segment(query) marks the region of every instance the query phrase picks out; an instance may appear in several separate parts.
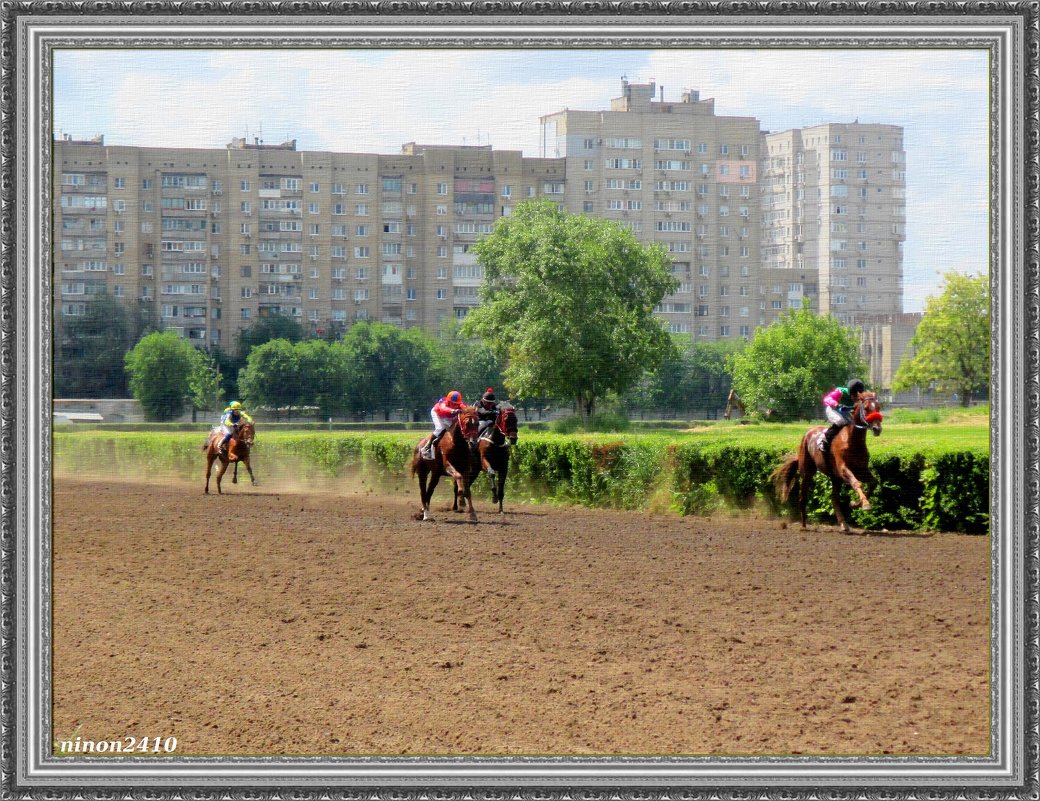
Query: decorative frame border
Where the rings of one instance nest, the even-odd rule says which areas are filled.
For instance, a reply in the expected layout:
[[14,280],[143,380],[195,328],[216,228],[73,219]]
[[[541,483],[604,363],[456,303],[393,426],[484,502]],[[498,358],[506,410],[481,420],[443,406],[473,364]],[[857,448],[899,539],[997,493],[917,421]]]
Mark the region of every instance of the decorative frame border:
[[[0,791],[4,798],[193,798],[394,799],[562,799],[855,798],[1040,798],[1040,689],[1038,510],[1040,499],[1040,217],[1037,202],[1040,185],[1040,36],[1037,0],[977,3],[954,0],[743,0],[731,3],[695,0],[588,0],[575,4],[538,0],[279,0],[267,3],[250,0],[0,0],[0,191],[0,465]],[[307,758],[57,759],[50,756],[50,572],[50,482],[50,263],[51,55],[54,47],[166,47],[187,45],[199,47],[608,47],[814,47],[984,47],[991,51],[991,270],[993,371],[991,380],[992,550],[991,753],[989,757],[732,758]]]

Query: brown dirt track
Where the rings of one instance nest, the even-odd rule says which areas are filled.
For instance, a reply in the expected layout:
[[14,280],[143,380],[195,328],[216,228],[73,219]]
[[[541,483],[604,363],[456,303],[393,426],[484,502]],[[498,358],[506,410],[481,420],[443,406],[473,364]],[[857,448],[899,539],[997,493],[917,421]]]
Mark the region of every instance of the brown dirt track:
[[204,497],[196,483],[161,486],[58,478],[54,490],[54,730],[57,738],[178,737],[178,754],[463,755],[712,754],[986,754],[989,749],[989,538],[952,535],[843,535],[830,528],[802,532],[771,520],[690,518],[545,506],[509,506],[505,516],[493,515],[483,481],[477,496],[478,526],[444,511],[451,495],[442,487],[434,498],[437,523],[414,521],[417,499],[226,486],[227,495]]

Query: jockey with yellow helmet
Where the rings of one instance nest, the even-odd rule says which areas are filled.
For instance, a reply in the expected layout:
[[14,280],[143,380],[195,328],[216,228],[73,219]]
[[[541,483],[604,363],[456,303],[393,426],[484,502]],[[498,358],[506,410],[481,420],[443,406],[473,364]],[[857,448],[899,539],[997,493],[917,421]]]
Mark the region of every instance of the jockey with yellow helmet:
[[454,422],[459,411],[464,405],[461,393],[456,390],[451,390],[431,408],[431,416],[434,426],[434,433],[427,447],[427,451],[431,458],[437,443],[445,431],[449,429]]
[[[229,442],[237,432],[240,425],[244,422],[253,422],[250,416],[242,410],[242,404],[236,400],[230,402],[222,414],[219,425],[224,434],[220,447],[222,453],[226,452]],[[234,460],[233,454],[230,458]]]

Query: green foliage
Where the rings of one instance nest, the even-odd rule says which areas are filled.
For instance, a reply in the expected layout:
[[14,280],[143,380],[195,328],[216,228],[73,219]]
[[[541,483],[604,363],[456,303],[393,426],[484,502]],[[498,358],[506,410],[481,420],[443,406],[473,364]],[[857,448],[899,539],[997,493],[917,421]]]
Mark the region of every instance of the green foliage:
[[[720,426],[707,433],[682,434],[564,435],[531,432],[524,428],[511,456],[509,496],[518,499],[661,511],[669,508],[680,514],[713,515],[753,510],[759,513],[780,511],[769,476],[799,439],[805,426]],[[872,510],[851,510],[850,523],[868,529],[929,529],[986,533],[989,523],[989,462],[986,427],[973,428],[967,433],[948,428],[916,426],[871,450],[871,468],[879,483],[870,490]],[[382,433],[269,431],[261,426],[254,457],[265,472],[283,463],[293,465],[294,479],[310,469],[325,477],[362,476],[371,481],[415,490],[408,477],[408,464],[420,432]],[[119,471],[169,470],[194,479],[200,474],[202,433],[58,432],[54,436],[55,468],[85,462]],[[811,521],[833,523],[829,482],[817,476],[808,507]],[[842,489],[845,504],[852,498],[849,490]]]
[[507,393],[503,389],[502,365],[493,348],[478,338],[462,336],[460,324],[453,318],[447,318],[439,333],[435,355],[436,372],[442,383],[460,391],[467,402],[476,401],[488,387],[494,388],[498,398],[504,399]]
[[770,326],[758,329],[751,343],[741,352],[733,355],[727,360],[733,379],[733,385],[749,413],[769,414],[772,420],[809,419],[819,414],[822,395],[832,387],[845,384],[851,377],[864,374],[866,367],[859,353],[858,338],[854,331],[843,327],[832,317],[815,315],[809,308],[790,311]]
[[646,409],[665,409],[675,412],[687,412],[695,410],[724,408],[731,386],[731,380],[727,367],[727,359],[744,348],[744,340],[721,340],[717,342],[691,342],[687,335],[673,335],[674,353],[665,358],[657,370],[645,373],[637,384],[625,396],[626,403]]
[[894,381],[894,389],[901,391],[915,387],[936,389],[941,392],[956,392],[962,404],[967,406],[974,395],[982,394],[988,389],[990,372],[990,338],[989,289],[988,278],[949,273],[944,276],[944,288],[941,296],[929,298],[923,317],[910,343],[911,356],[902,360]]
[[585,419],[579,416],[575,415],[553,421],[549,425],[550,430],[559,434],[570,434],[578,432],[592,432],[615,433],[628,431],[631,427],[630,421],[619,411],[609,411],[596,413]]
[[301,324],[292,317],[284,314],[270,314],[261,317],[251,326],[240,331],[237,336],[237,355],[243,364],[253,349],[258,346],[273,340],[285,340],[291,343],[299,342],[305,338],[305,332]]
[[125,371],[125,355],[146,332],[154,330],[157,326],[151,305],[132,301],[121,301],[106,294],[99,294],[86,305],[86,312],[84,316],[67,318],[60,314],[56,316],[54,374],[54,396],[61,398],[123,398],[129,396],[128,377]]
[[223,391],[221,387],[221,374],[214,359],[203,352],[196,349],[193,354],[195,363],[188,381],[191,405],[196,409],[218,409],[222,407]]
[[348,366],[347,403],[349,410],[357,412],[383,409],[388,420],[390,409],[398,407],[410,408],[417,411],[430,406],[447,388],[441,388],[444,380],[435,362],[435,340],[419,329],[404,330],[390,324],[361,322],[350,327],[339,346],[343,348],[345,361]]
[[299,407],[307,404],[308,398],[304,396],[305,387],[302,381],[302,373],[299,355],[291,342],[285,339],[275,339],[253,348],[250,352],[245,368],[239,374],[238,383],[242,401],[249,407],[264,407],[272,409]]
[[554,202],[544,199],[518,204],[512,216],[498,220],[492,233],[473,247],[485,271],[481,306],[469,313],[462,327],[465,336],[479,335],[509,360],[504,376],[511,393],[521,397],[562,397],[576,399],[582,417],[593,414],[597,400],[612,391],[621,393],[633,385],[646,369],[654,369],[672,350],[671,342],[652,310],[676,285],[667,253],[658,245],[643,247],[630,232],[611,222],[561,211]]
[[169,420],[181,413],[187,400],[192,393],[191,381],[194,371],[205,369],[205,363],[192,345],[172,332],[156,332],[144,337],[125,357],[125,368],[130,378],[130,389],[148,418],[160,421]]

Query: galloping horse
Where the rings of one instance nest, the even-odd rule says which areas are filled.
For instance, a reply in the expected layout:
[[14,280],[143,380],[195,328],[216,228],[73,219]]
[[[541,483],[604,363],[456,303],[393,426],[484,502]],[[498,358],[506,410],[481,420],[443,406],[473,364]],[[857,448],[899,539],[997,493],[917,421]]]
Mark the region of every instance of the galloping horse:
[[516,444],[518,437],[518,425],[515,410],[511,405],[502,404],[493,424],[479,441],[478,446],[481,469],[487,473],[492,486],[492,501],[498,503],[498,513],[503,513],[503,502],[510,455],[510,448]]
[[253,424],[249,422],[243,422],[239,426],[234,438],[229,444],[228,452],[235,452],[236,460],[231,462],[228,453],[222,453],[220,448],[224,435],[223,429],[216,429],[212,431],[208,440],[203,446],[207,458],[205,494],[209,494],[210,477],[214,461],[220,461],[216,476],[216,483],[218,494],[222,494],[221,485],[221,480],[230,463],[234,464],[232,483],[237,484],[237,471],[239,463],[244,463],[249,474],[252,485],[257,483],[250,465],[250,449],[254,442],[255,432]]
[[797,454],[790,457],[773,472],[771,477],[775,483],[781,502],[786,503],[792,492],[797,489],[801,528],[806,529],[806,507],[811,488],[811,480],[817,470],[831,480],[831,498],[836,517],[842,530],[848,532],[849,528],[840,504],[840,488],[842,480],[852,487],[859,497],[851,505],[865,510],[871,507],[861,483],[872,484],[875,480],[870,472],[866,433],[869,428],[876,437],[881,433],[883,416],[875,393],[867,391],[860,394],[853,407],[851,424],[843,427],[831,444],[829,455],[819,451],[818,441],[826,426],[813,426],[803,437]]
[[441,476],[447,474],[455,481],[455,500],[452,511],[459,511],[459,495],[467,505],[470,522],[477,522],[476,514],[472,504],[470,486],[477,473],[476,450],[478,431],[478,421],[475,407],[463,406],[459,411],[453,424],[442,436],[438,442],[432,459],[427,460],[422,457],[422,451],[429,441],[430,436],[423,438],[414,449],[411,465],[411,475],[418,474],[422,509],[422,520],[432,520],[429,508],[430,500]]

